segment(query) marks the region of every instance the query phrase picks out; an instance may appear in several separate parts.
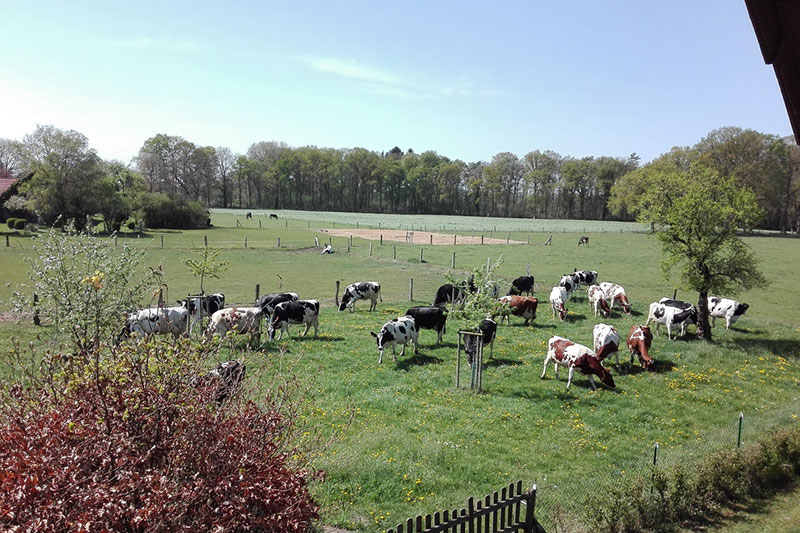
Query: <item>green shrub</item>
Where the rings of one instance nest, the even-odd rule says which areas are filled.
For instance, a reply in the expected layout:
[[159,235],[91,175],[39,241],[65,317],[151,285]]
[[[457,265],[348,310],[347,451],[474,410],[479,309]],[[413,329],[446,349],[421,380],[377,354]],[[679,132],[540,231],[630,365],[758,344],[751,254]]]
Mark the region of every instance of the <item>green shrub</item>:
[[753,497],[764,496],[777,489],[783,488],[800,476],[800,424],[787,428],[778,429],[769,434],[764,441],[747,449],[722,449],[692,464],[681,464],[668,469],[653,467],[649,475],[637,477],[587,498],[584,507],[586,524],[594,531],[620,532],[647,529],[662,531],[673,529],[675,524],[685,521],[700,520],[721,509],[744,502]]
[[15,221],[14,228],[18,230],[24,230],[27,223],[27,219],[16,219]]
[[142,201],[143,218],[146,226],[151,228],[194,229],[207,226],[208,218],[207,211],[203,205],[195,201],[187,201],[181,198],[172,198],[160,193],[143,194]]
[[7,226],[9,230],[14,230],[15,228],[15,224],[18,219],[14,217],[9,217],[7,220]]

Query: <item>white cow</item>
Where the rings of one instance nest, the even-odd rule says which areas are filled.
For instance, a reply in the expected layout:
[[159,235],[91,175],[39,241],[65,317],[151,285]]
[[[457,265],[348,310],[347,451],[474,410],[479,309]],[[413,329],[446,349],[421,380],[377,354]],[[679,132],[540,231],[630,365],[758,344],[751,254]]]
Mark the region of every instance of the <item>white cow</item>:
[[662,303],[658,302],[652,302],[649,307],[648,318],[645,327],[653,320],[656,324],[656,333],[658,333],[659,325],[663,324],[666,325],[669,339],[672,340],[671,331],[673,326],[680,325],[680,335],[683,336],[686,332],[686,325],[692,323],[697,324],[697,313],[694,307],[683,309]]
[[613,326],[601,323],[594,325],[593,332],[593,346],[597,357],[601,362],[613,353],[616,357],[616,366],[618,372],[620,370],[620,366],[618,349],[620,344],[620,339],[617,331]]
[[189,308],[182,306],[174,307],[159,307],[144,309],[131,313],[127,319],[122,333],[119,339],[135,334],[140,335],[163,334],[167,334],[171,333],[176,338],[186,332],[188,323],[189,313]]
[[555,319],[557,312],[561,321],[565,320],[566,316],[566,310],[565,305],[567,298],[567,289],[560,285],[559,286],[553,287],[550,294],[550,301],[553,312],[553,318]]
[[205,332],[205,336],[209,338],[216,334],[223,338],[230,331],[234,331],[239,334],[249,333],[251,338],[260,332],[260,326],[261,318],[263,313],[261,307],[234,307],[219,310],[212,314],[211,318]]
[[605,293],[599,285],[590,285],[587,290],[587,294],[590,305],[593,309],[595,318],[600,311],[606,319],[610,316],[610,309],[605,297]]
[[708,297],[708,306],[709,314],[712,319],[712,328],[715,324],[715,318],[724,318],[726,322],[726,329],[730,329],[730,325],[734,323],[746,312],[749,307],[747,303],[742,303],[729,299],[714,297]]
[[599,285],[603,292],[611,310],[613,310],[614,303],[617,302],[622,306],[624,311],[627,315],[631,315],[631,308],[624,288],[619,284],[608,282],[601,282]]

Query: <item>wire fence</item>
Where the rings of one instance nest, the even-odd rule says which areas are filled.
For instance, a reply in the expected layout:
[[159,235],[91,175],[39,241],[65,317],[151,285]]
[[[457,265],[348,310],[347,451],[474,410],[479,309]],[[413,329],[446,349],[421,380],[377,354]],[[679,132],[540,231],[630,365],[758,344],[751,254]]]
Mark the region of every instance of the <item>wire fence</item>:
[[[640,456],[627,462],[608,465],[590,473],[575,473],[568,482],[554,482],[547,479],[536,480],[538,490],[536,516],[547,532],[581,529],[583,517],[578,514],[588,496],[607,493],[610,489],[635,478],[649,475],[655,462],[659,467],[667,468],[680,464],[691,464],[719,450],[753,445],[762,440],[771,429],[787,426],[800,420],[800,399],[781,406],[764,409],[755,409],[745,413],[721,411],[719,415],[723,423],[712,429],[694,434],[691,439],[678,446],[667,446],[654,442],[651,446],[642,448]],[[665,434],[664,441],[670,438]]]

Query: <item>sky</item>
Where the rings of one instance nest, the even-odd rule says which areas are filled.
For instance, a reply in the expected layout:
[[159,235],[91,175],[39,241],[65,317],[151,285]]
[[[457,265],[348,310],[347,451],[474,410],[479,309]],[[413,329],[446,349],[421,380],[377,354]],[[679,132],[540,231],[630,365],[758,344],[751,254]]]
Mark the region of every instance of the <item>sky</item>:
[[226,147],[243,155],[254,142],[279,140],[291,146],[360,147],[382,152],[397,146],[419,152],[430,150],[464,162],[488,161],[499,152],[511,152],[521,157],[532,150],[552,150],[571,157],[600,156],[626,157],[635,151],[645,163],[676,146],[691,146],[718,127],[735,126],[787,137],[792,131],[772,66],[765,65],[743,0],[601,1],[407,1],[403,2],[143,1],[135,2],[0,0],[0,138],[21,139],[41,124],[81,132],[102,158],[130,162],[148,138],[160,133],[179,136],[202,146]]

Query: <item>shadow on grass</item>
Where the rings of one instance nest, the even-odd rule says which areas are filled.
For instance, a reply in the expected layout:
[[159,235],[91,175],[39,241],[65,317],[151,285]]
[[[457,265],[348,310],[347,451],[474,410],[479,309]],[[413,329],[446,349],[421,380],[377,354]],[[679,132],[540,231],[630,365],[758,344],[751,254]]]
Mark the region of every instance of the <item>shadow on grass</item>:
[[664,373],[672,371],[677,366],[673,362],[668,360],[654,359],[650,370],[646,370],[635,360],[633,365],[629,367],[628,362],[621,359],[621,368],[620,375],[631,375],[644,374],[648,372],[656,374]]
[[484,367],[495,367],[515,365],[520,365],[524,362],[520,360],[509,359],[503,358],[491,358],[484,360]]
[[396,364],[396,369],[407,371],[413,366],[422,366],[430,364],[438,364],[442,362],[442,359],[435,357],[419,353],[420,354],[415,354],[407,358],[401,358],[398,355],[398,360]]
[[781,339],[759,338],[739,338],[730,340],[737,348],[752,352],[766,351],[775,355],[785,357],[800,358],[800,339]]

